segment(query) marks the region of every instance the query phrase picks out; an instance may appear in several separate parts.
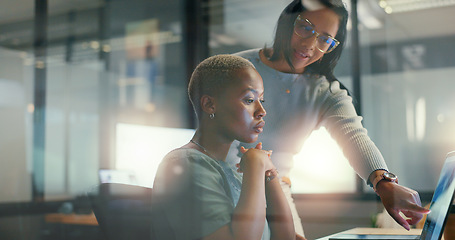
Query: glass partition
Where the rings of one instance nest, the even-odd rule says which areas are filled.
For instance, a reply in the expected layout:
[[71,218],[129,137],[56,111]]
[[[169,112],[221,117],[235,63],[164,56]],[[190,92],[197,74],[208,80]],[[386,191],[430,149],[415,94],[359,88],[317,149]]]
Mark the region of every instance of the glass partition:
[[454,52],[453,43],[455,39],[455,29],[448,27],[450,13],[455,9],[453,1],[418,1],[405,4],[398,1],[370,1],[367,9],[374,15],[380,25],[376,28],[360,25],[362,83],[362,98],[364,121],[370,135],[382,152],[390,169],[399,176],[401,184],[422,192],[433,192],[446,154],[454,148],[455,117],[455,97],[453,91],[455,84],[451,79],[455,71]]
[[[140,126],[155,126],[175,128],[192,128],[191,115],[186,90],[187,80],[183,29],[183,5],[178,1],[171,2],[136,0],[132,1],[81,1],[79,6],[49,0],[44,24],[46,44],[44,58],[35,58],[34,5],[29,3],[20,19],[4,17],[0,19],[0,58],[1,66],[0,83],[2,93],[0,97],[1,118],[0,157],[5,164],[0,173],[4,180],[0,184],[9,193],[1,195],[0,202],[31,201],[35,191],[41,191],[45,201],[58,201],[84,195],[89,188],[99,183],[98,169],[117,169],[122,168],[116,161],[117,125],[123,123]],[[43,129],[44,149],[33,148],[36,112],[34,95],[39,87],[43,86]],[[45,72],[44,85],[35,84],[37,68]],[[37,164],[36,156],[39,151],[45,159]],[[41,176],[38,181],[32,182],[32,176]],[[7,3],[2,1],[0,8],[8,8]],[[171,7],[177,14],[168,14]]]
[[[152,186],[154,172],[162,156],[154,152],[148,144],[156,144],[154,137],[164,130],[178,138],[173,144],[185,144],[194,130],[194,115],[187,96],[188,72],[204,57],[221,53],[233,53],[252,48],[261,48],[272,44],[276,22],[281,11],[291,0],[209,0],[205,1],[95,0],[72,1],[62,0],[39,1],[18,0],[0,2],[0,187],[0,239],[62,239],[66,229],[54,230],[49,213],[74,213],[89,214],[89,207],[78,202],[91,187],[114,178],[140,185]],[[398,175],[401,183],[422,193],[432,193],[446,153],[455,149],[455,83],[452,79],[455,74],[455,30],[452,26],[455,2],[429,0],[423,1],[362,0],[357,2],[359,26],[352,26],[350,21],[348,41],[335,72],[336,77],[348,88],[356,103],[360,103],[364,126],[384,156],[390,170]],[[372,191],[358,179],[332,138],[321,128],[310,136],[295,159],[295,167],[291,175],[293,193],[317,196],[321,193],[376,198]],[[353,59],[355,55],[351,29],[359,29],[360,82],[353,78]],[[76,230],[77,234],[85,233],[78,239],[89,239],[90,230]],[[35,11],[35,3],[45,3],[47,7]],[[205,34],[209,36],[208,43],[197,37]],[[194,18],[203,18],[207,22],[193,22]],[[166,144],[168,150],[179,145]],[[344,0],[349,10],[351,1]],[[360,85],[358,93],[353,88]],[[39,19],[35,13],[45,17]]]

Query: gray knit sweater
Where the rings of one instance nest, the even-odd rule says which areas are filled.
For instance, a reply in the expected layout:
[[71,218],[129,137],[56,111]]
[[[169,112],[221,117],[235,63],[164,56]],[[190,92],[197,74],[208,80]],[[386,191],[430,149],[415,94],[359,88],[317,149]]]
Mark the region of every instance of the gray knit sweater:
[[[293,164],[293,155],[299,152],[304,142],[314,130],[324,126],[339,145],[351,165],[360,177],[366,180],[372,171],[379,169],[387,169],[387,166],[379,150],[371,140],[361,122],[362,117],[358,116],[352,103],[352,99],[345,90],[340,89],[339,82],[329,83],[324,76],[304,74],[290,74],[277,71],[262,63],[259,56],[259,49],[253,49],[235,54],[246,58],[252,62],[263,79],[265,91],[265,107],[267,114],[265,118],[266,124],[263,132],[259,137],[258,141],[262,141],[264,149],[273,150],[272,160],[282,176],[288,176]],[[228,157],[229,162],[238,162],[237,152],[235,150],[240,142],[235,142]]]

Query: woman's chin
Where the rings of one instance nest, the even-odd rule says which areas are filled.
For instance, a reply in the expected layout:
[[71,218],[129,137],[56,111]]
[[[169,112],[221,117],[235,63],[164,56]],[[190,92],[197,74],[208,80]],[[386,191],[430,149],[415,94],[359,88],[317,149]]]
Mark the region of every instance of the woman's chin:
[[243,142],[248,143],[253,143],[257,141],[258,140],[258,136],[260,135],[254,135],[252,136],[251,136],[242,140],[239,141]]

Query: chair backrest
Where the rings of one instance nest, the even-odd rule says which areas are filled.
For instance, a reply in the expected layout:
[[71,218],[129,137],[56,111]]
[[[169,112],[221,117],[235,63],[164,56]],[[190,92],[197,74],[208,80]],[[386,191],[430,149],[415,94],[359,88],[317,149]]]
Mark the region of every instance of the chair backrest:
[[[154,232],[153,219],[159,219],[161,216],[153,216],[159,212],[154,208],[152,200],[152,188],[116,183],[102,183],[97,187],[88,192],[88,196],[94,213],[101,229],[108,240],[120,240],[139,239],[150,240],[155,239]],[[169,238],[165,240],[173,240],[173,235],[169,227]],[[164,223],[160,222],[161,227]]]

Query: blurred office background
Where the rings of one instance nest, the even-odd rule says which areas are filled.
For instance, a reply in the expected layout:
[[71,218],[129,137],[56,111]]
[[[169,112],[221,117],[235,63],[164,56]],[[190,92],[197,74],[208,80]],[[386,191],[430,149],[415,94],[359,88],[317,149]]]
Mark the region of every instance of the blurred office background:
[[[186,92],[189,74],[202,59],[214,54],[229,53],[271,45],[277,17],[290,0],[74,0],[2,0],[0,7],[0,239],[102,239],[95,225],[79,226],[65,224],[48,217],[56,213],[86,215],[91,213],[83,199],[87,190],[104,181],[115,181],[147,186],[151,186],[156,168],[165,152],[188,142],[195,128],[195,120]],[[400,1],[396,0],[344,0],[353,17],[349,23],[349,38],[342,57],[336,69],[336,76],[348,87],[370,136],[382,152],[390,169],[400,177],[400,183],[419,191],[424,203],[429,201],[446,153],[455,149],[455,16],[455,1],[445,0]],[[295,168],[292,174],[292,187],[307,236],[312,239],[356,226],[371,226],[377,213],[382,211],[382,206],[376,196],[354,173],[336,145],[323,128],[310,137],[295,160]]]

